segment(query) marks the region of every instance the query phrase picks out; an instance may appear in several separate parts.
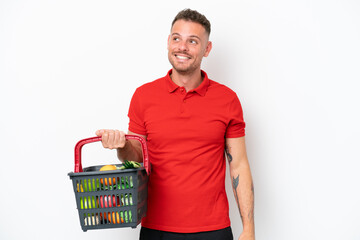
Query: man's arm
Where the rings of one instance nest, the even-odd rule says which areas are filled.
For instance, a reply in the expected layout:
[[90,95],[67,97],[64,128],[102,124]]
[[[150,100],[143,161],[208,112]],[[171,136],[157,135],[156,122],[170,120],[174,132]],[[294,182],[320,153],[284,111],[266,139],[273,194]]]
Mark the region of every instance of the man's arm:
[[252,178],[249,164],[246,152],[245,137],[241,137],[239,138],[226,138],[226,147],[225,151],[229,162],[231,180],[235,197],[239,210],[243,225],[243,232],[238,240],[255,240],[254,215],[254,190]]
[[[96,135],[102,137],[102,143],[104,148],[112,149],[116,149],[118,158],[122,161],[125,160],[131,161],[142,162],[143,160],[141,144],[139,141],[130,139],[128,140],[125,139],[125,133],[121,131],[117,130],[107,130],[104,129],[96,131]],[[146,141],[146,136],[134,133],[129,131],[128,134],[133,135],[137,135],[143,137]]]
[[[127,140],[124,147],[122,148],[117,148],[117,155],[120,160],[126,160],[130,161],[143,162],[143,158],[142,151],[141,143],[137,140],[129,140],[131,139]],[[130,131],[129,130],[128,134],[133,135],[137,135],[143,137],[146,141],[146,136],[144,135],[137,134]]]

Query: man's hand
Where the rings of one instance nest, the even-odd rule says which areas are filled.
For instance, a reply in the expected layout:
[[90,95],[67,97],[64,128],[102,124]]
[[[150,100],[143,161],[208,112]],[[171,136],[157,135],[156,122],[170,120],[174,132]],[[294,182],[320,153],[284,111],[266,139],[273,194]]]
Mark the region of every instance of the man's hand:
[[102,139],[102,144],[104,148],[113,149],[125,148],[124,147],[126,143],[125,134],[123,131],[116,130],[112,130],[102,129],[96,131],[96,135],[100,137],[101,135]]
[[[117,130],[100,129],[96,131],[96,135],[102,138],[102,144],[104,148],[112,149],[116,149],[118,158],[122,161],[126,160],[130,161],[143,162],[142,149],[140,142],[136,140],[126,140],[125,132]],[[146,136],[133,133],[130,130],[129,133],[131,135],[137,135],[143,137],[146,141]]]

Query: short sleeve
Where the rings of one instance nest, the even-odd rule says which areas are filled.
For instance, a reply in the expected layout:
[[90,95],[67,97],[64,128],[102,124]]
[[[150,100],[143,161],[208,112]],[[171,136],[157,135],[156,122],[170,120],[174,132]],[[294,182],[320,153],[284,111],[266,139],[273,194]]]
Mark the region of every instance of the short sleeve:
[[235,93],[235,95],[232,100],[229,104],[229,109],[228,113],[229,119],[228,124],[225,136],[227,138],[234,138],[241,137],[245,136],[245,124],[244,120],[242,107],[240,102],[238,98]]
[[144,116],[143,105],[141,101],[142,97],[141,99],[138,88],[133,95],[131,100],[129,109],[128,113],[129,121],[129,131],[142,135],[146,135],[146,130],[144,122]]

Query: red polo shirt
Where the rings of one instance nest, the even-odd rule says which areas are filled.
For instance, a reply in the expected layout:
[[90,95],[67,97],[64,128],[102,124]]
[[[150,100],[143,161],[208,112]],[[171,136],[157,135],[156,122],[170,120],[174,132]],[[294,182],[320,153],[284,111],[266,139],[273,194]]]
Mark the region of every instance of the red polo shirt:
[[129,112],[129,131],[139,134],[146,135],[152,171],[149,178],[148,191],[148,206],[147,215],[142,221],[142,226],[159,230],[185,233],[216,230],[230,226],[229,209],[225,188],[225,172],[226,168],[224,150],[225,138],[232,138],[241,137],[245,135],[242,109],[237,94],[227,87],[209,79],[206,73],[202,71],[203,81],[199,87],[188,92],[182,87],[177,86],[170,78],[171,69],[166,76],[142,86],[136,90],[131,101]]

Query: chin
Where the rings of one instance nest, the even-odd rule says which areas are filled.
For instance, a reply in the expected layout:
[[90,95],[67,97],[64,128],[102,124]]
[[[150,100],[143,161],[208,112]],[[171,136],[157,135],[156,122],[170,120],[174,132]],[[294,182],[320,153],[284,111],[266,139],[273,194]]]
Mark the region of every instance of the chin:
[[181,66],[181,65],[179,66],[175,64],[174,65],[171,61],[171,64],[174,70],[178,72],[179,73],[183,73],[181,74],[193,72],[193,70],[194,70],[192,66]]
[[187,68],[181,68],[174,66],[173,65],[173,69],[180,73],[190,72],[189,71],[189,69]]
[[189,68],[183,69],[185,68],[179,68],[173,67],[174,70],[180,74],[182,74],[182,75],[191,73],[195,70]]

